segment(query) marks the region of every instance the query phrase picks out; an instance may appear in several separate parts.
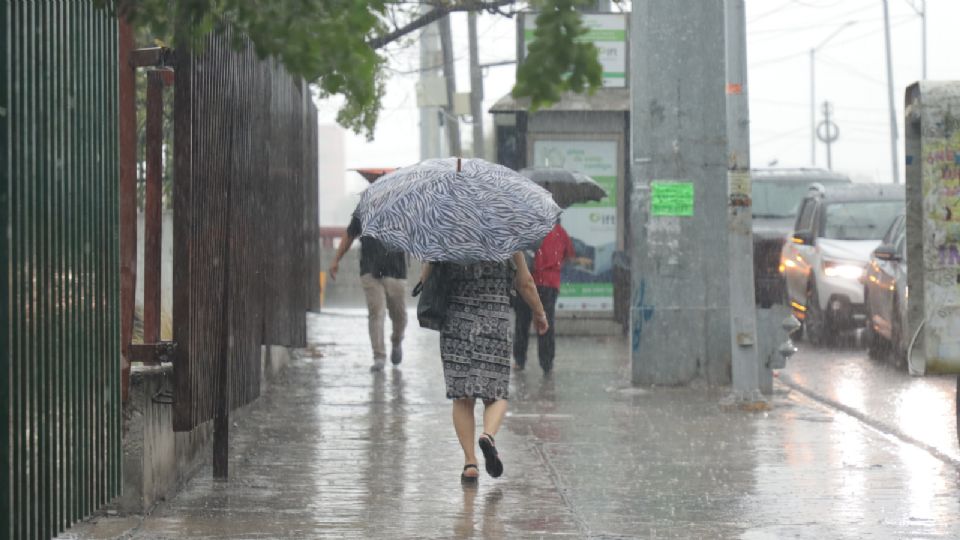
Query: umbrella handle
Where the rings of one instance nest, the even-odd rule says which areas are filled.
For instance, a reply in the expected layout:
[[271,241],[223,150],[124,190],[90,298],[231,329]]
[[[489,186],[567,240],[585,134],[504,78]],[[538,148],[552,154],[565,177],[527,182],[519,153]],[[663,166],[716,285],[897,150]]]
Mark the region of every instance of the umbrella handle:
[[461,172],[461,158],[459,157],[458,156],[457,161],[456,172]]

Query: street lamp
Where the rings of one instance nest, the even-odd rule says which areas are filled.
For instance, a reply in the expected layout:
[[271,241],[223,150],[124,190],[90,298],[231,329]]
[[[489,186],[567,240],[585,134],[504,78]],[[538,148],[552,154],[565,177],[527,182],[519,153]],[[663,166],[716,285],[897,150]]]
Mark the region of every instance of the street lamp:
[[816,106],[815,83],[815,60],[816,52],[823,47],[830,41],[845,29],[856,24],[856,21],[847,21],[809,51],[810,65],[810,126],[811,158],[811,166],[816,166],[816,138]]

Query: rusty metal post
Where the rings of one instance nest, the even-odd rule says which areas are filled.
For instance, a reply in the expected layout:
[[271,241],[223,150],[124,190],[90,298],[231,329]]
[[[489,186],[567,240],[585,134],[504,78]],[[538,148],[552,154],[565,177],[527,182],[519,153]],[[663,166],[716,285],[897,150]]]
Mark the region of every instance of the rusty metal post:
[[[219,480],[227,480],[229,467],[229,421],[231,386],[230,360],[231,346],[231,295],[232,289],[230,285],[231,269],[231,259],[234,252],[234,240],[237,236],[228,232],[227,241],[223,247],[221,258],[224,263],[224,270],[220,311],[220,340],[218,353],[214,361],[214,382],[215,392],[213,412],[214,420],[213,445],[213,477]],[[232,210],[232,179],[226,183],[226,216],[225,223],[228,229],[231,225]]]
[[121,16],[119,23],[118,47],[119,51],[119,150],[120,264],[121,375],[122,400],[127,400],[130,373],[129,348],[132,340],[137,262],[136,204],[136,96],[135,68],[130,64],[130,55],[134,48],[133,29]]
[[163,89],[164,83],[159,72],[153,71],[148,74],[146,105],[146,180],[144,228],[144,293],[143,338],[144,343],[157,343],[160,339],[161,288],[160,280],[161,266],[162,214],[162,199]]

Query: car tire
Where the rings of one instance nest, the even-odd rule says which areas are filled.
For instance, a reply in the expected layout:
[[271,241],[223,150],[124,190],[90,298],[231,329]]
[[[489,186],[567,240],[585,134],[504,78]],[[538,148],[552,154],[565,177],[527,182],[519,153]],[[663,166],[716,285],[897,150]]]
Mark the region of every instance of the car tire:
[[906,364],[906,348],[904,341],[902,324],[899,309],[898,300],[895,300],[891,309],[891,338],[889,344],[889,357],[891,362],[897,367],[904,367]]
[[807,309],[804,324],[804,333],[805,337],[812,345],[819,346],[832,346],[836,340],[836,333],[829,327],[826,315],[819,303],[819,297],[817,293],[816,283],[812,281],[807,286],[806,303]]
[[888,348],[887,342],[874,330],[872,322],[869,318],[864,329],[864,334],[868,355],[871,359],[878,360],[882,360],[886,355]]
[[881,360],[885,358],[888,348],[888,343],[874,330],[872,313],[869,308],[870,304],[866,288],[864,291],[864,302],[867,310],[866,317],[866,322],[864,330],[864,339],[867,346],[868,356],[875,360]]
[[801,326],[789,336],[793,342],[801,342],[804,340],[805,328],[804,320],[798,313],[796,309],[792,307],[792,302],[786,284],[785,284],[782,291],[781,301],[782,305],[786,306],[794,316],[801,324]]

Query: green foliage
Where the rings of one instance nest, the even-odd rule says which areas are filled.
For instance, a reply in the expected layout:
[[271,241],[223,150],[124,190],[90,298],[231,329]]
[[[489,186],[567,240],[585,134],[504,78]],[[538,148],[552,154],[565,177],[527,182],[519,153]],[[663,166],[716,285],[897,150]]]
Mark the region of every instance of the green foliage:
[[[124,14],[139,31],[146,31],[166,43],[202,47],[208,34],[230,27],[237,29],[235,45],[241,46],[245,35],[260,56],[277,58],[292,74],[302,77],[318,88],[321,97],[341,95],[345,102],[338,114],[338,123],[372,138],[385,88],[385,60],[369,42],[389,32],[384,22],[404,4],[375,0],[95,0],[101,7]],[[585,0],[540,0],[536,7],[542,11],[537,20],[537,37],[524,64],[519,67],[514,95],[531,97],[535,107],[558,101],[563,91],[599,88],[602,72],[594,46],[574,40],[585,31],[576,8]],[[475,0],[451,0],[446,6],[454,10],[481,10],[489,7]]]
[[591,42],[578,42],[577,38],[588,32],[576,7],[585,5],[584,0],[544,0],[538,7],[540,11],[536,19],[535,39],[530,45],[523,63],[517,68],[517,82],[513,90],[514,97],[530,97],[532,110],[560,101],[563,92],[570,91],[580,93],[586,90],[593,91],[602,84],[602,67],[597,58],[597,51]]

